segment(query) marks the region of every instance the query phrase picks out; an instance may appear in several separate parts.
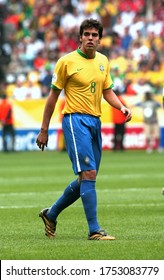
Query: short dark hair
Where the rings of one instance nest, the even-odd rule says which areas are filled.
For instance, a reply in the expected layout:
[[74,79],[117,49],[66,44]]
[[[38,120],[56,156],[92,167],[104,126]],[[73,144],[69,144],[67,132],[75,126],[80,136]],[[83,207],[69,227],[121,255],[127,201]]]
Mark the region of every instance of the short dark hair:
[[90,28],[94,28],[98,30],[100,40],[102,38],[103,28],[102,24],[97,20],[95,19],[90,18],[92,19],[87,19],[82,22],[80,26],[80,30],[79,32],[81,37],[82,35],[84,30]]

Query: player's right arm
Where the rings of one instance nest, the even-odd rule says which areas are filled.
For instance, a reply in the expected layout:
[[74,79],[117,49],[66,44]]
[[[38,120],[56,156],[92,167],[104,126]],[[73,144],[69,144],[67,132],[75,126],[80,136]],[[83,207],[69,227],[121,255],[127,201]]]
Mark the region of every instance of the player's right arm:
[[39,148],[43,151],[48,142],[48,131],[51,118],[53,113],[55,109],[56,104],[61,91],[62,90],[58,90],[51,88],[50,92],[45,105],[42,122],[41,129],[36,140],[36,142]]

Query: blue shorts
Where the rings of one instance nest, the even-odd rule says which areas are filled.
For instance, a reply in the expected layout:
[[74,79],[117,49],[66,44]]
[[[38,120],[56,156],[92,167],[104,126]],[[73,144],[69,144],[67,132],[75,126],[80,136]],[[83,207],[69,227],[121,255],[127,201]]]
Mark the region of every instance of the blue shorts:
[[62,122],[62,127],[65,139],[66,148],[71,161],[72,161],[72,167],[76,176],[81,172],[89,170],[97,170],[97,174],[98,173],[101,157],[102,149],[101,126],[101,122],[99,117],[95,117],[90,115],[77,113],[69,114],[64,115]]

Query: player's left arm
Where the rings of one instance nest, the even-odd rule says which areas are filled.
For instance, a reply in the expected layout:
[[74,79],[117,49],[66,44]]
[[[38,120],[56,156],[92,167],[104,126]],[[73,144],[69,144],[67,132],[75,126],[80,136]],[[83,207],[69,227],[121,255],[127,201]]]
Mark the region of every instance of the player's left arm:
[[126,115],[126,119],[125,121],[127,122],[131,120],[132,116],[131,110],[127,108],[127,107],[123,105],[121,101],[119,100],[117,96],[111,88],[103,91],[103,96],[106,101],[113,107],[119,110],[125,115]]

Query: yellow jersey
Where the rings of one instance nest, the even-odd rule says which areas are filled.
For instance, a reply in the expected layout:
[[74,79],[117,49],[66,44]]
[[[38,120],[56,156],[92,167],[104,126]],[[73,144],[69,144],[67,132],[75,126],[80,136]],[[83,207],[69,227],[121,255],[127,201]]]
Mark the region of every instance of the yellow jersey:
[[56,64],[53,75],[52,80],[51,88],[60,90],[64,89],[65,97],[65,105],[62,114],[76,113],[80,113],[89,114],[95,116],[101,116],[101,103],[102,95],[102,91],[113,87],[113,83],[110,74],[110,69],[108,60],[106,56],[96,51],[94,59],[89,59],[86,54],[82,53],[80,49],[74,51],[61,57]]

